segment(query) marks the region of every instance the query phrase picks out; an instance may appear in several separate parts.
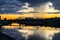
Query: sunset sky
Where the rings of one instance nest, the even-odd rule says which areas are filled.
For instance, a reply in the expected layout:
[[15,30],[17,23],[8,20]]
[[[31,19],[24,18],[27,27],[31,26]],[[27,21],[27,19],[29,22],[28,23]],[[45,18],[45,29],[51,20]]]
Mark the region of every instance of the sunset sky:
[[[56,9],[56,10],[60,10],[60,5],[59,5],[60,4],[60,0],[0,0],[0,13],[18,13],[20,11],[21,12],[20,10],[24,10],[22,11],[23,12],[29,9],[28,8],[30,8],[29,11],[33,11],[34,6],[36,8],[36,7],[40,6],[40,9],[41,7],[44,8],[45,7],[46,8],[46,5],[52,5],[53,8],[52,8],[52,10]],[[41,9],[40,11],[43,10]],[[41,6],[41,5],[43,5]],[[27,7],[27,6],[29,6]],[[50,3],[49,3],[50,2]],[[52,4],[53,4],[53,5]],[[42,6],[43,6],[43,7]],[[50,10],[51,10],[51,9]],[[36,11],[36,10],[35,11]]]
[[[12,19],[20,17],[18,16],[23,17],[31,17],[38,18],[36,17],[43,18],[47,18],[56,17],[60,17],[60,13],[52,13],[48,14],[48,12],[60,12],[60,7],[59,3],[60,5],[60,0],[0,0],[0,12],[3,20],[3,18],[5,18]],[[10,13],[8,14],[1,14],[3,13]],[[35,13],[30,13],[30,12],[34,12]],[[21,13],[21,11],[23,15],[20,14]],[[38,12],[38,13],[37,14],[37,12]],[[43,13],[44,12],[46,13]],[[12,13],[14,14],[11,14]],[[23,14],[23,13],[24,13],[25,14]],[[27,13],[27,14],[26,15],[26,13]],[[17,15],[16,16],[16,14],[17,14]],[[19,14],[18,14],[18,13],[19,13]]]

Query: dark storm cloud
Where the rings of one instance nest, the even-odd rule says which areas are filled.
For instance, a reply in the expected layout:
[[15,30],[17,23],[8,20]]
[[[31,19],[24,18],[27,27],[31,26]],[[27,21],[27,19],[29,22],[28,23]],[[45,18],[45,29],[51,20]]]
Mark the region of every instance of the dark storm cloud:
[[[33,6],[43,3],[50,1],[53,2],[55,6],[59,6],[56,8],[59,8],[60,6],[59,7],[60,1],[60,0],[17,0],[18,1],[24,3],[26,2],[31,3],[29,4]],[[4,5],[5,3],[5,1],[10,1],[8,0],[0,0],[0,5]],[[10,0],[12,1],[14,0]],[[14,4],[15,4],[15,3],[14,2]],[[18,4],[19,4],[19,3],[18,2]],[[15,0],[15,1],[16,1],[16,0]]]
[[30,6],[35,6],[39,4],[45,3],[50,1],[51,2],[53,3],[55,8],[60,9],[60,5],[58,4],[60,4],[60,0],[17,0],[23,3],[27,2],[30,3]]
[[60,0],[54,0],[56,1],[52,1],[54,5],[55,8],[60,10]]
[[17,0],[23,3],[27,2],[31,5],[29,6],[35,6],[42,3],[48,2],[48,0]]
[[[26,5],[24,3],[26,3],[26,2],[30,4],[29,6],[34,7],[43,3],[49,2],[49,1],[53,3],[54,6],[56,9],[60,9],[60,5],[59,4],[60,4],[60,0],[0,0],[0,12],[7,12],[6,10],[5,11],[3,11],[1,9],[8,9],[8,12],[13,12],[14,11],[15,13],[17,11],[20,10],[22,5]],[[9,5],[12,5],[12,6],[9,7]],[[6,5],[8,5],[7,8]],[[13,9],[16,9],[16,10],[13,10]],[[15,5],[14,7],[13,5]],[[11,10],[13,10],[13,11],[11,11]],[[10,9],[12,9],[10,10]],[[4,6],[4,7],[3,7]]]
[[0,1],[0,6],[4,5],[6,3],[4,1]]

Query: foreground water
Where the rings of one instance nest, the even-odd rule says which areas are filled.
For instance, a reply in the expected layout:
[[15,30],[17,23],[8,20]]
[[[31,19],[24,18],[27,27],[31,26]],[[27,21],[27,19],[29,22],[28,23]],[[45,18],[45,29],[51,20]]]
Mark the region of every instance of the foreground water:
[[[11,28],[7,29],[5,28],[1,31],[5,34],[6,34],[11,37],[17,40],[54,40],[52,39],[54,35],[54,34],[59,33],[60,33],[60,28],[56,28],[46,27],[42,26],[44,27],[38,26],[40,27],[36,26],[38,27],[29,26],[25,26],[25,27],[20,28],[22,29],[16,28]],[[9,27],[9,26],[8,25],[8,27]]]

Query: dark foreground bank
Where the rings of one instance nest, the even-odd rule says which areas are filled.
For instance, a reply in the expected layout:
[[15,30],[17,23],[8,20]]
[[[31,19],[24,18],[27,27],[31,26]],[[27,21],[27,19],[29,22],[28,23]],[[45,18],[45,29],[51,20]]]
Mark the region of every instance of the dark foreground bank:
[[9,36],[4,34],[0,32],[0,40],[15,40],[13,38],[9,37]]

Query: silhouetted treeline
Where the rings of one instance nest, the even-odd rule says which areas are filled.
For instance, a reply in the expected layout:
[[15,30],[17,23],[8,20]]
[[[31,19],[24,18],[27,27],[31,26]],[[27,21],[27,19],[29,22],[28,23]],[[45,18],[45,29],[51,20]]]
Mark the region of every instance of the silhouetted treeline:
[[0,26],[6,25],[10,24],[11,26],[11,23],[16,23],[23,24],[31,26],[45,26],[56,27],[60,27],[60,18],[54,17],[56,18],[52,18],[40,19],[39,18],[35,19],[31,18],[21,19],[9,20],[4,19],[6,20],[0,20]]
[[[30,25],[37,26],[47,26],[56,27],[60,27],[60,18],[54,17],[56,18],[50,18],[42,19],[36,18],[38,19],[28,18],[21,20],[22,24]],[[19,19],[18,18],[18,20],[19,20]]]
[[[30,25],[31,27],[31,25],[36,26],[47,26],[56,27],[60,27],[60,18],[57,17],[53,18],[49,18],[41,19],[37,18],[37,19],[30,18],[22,19],[21,20],[21,21],[18,22],[26,25]],[[18,20],[20,20],[20,19],[17,19]],[[18,21],[16,21],[16,22],[17,22]]]

